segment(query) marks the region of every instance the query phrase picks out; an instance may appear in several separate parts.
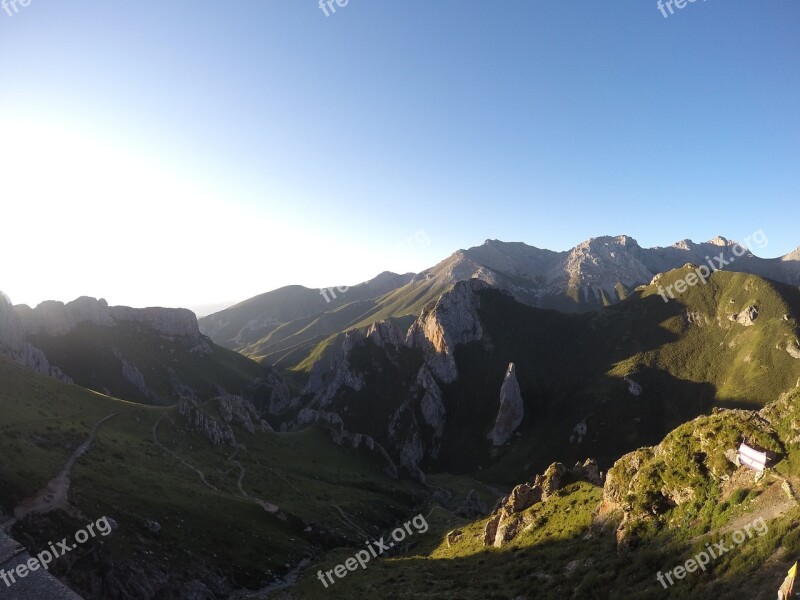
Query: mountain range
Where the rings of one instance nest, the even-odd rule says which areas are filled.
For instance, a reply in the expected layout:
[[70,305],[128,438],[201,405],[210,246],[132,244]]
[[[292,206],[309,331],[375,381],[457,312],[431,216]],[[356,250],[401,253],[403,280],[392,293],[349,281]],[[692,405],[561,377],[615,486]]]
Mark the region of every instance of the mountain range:
[[[594,238],[565,253],[495,241],[457,253],[421,274],[383,274],[362,284],[325,291],[293,286],[264,294],[202,319],[183,309],[114,307],[93,298],[16,307],[0,294],[0,515],[0,550],[20,542],[31,556],[103,515],[111,519],[115,532],[54,565],[50,573],[85,598],[280,598],[284,600],[330,598],[316,577],[418,513],[430,526],[369,567],[336,581],[335,597],[362,598],[379,590],[392,597],[479,598],[558,598],[762,597],[800,549],[800,391],[800,250],[778,259],[761,259],[725,238],[647,249],[624,236]],[[748,556],[715,562],[705,574],[665,593],[654,576],[696,554],[703,543],[763,516],[770,532],[750,542]],[[758,479],[736,462],[736,447],[745,440],[773,456],[774,468]],[[662,293],[719,256],[730,263],[666,302]],[[42,577],[39,597],[45,598],[55,582]],[[0,553],[0,569],[20,559]]]
[[719,266],[718,255],[730,264],[722,266],[725,270],[750,273],[791,285],[800,285],[800,248],[780,258],[765,259],[755,256],[747,247],[766,247],[769,239],[760,231],[742,244],[720,237],[698,244],[686,239],[667,247],[643,248],[630,236],[592,238],[567,251],[556,252],[518,243],[489,240],[480,246],[458,251],[436,265],[416,275],[384,273],[372,280],[340,292],[333,288],[336,298],[329,303],[324,300],[321,291],[298,286],[290,286],[266,293],[200,319],[200,330],[219,344],[271,365],[308,371],[308,357],[323,344],[330,344],[329,336],[354,328],[366,329],[374,322],[390,318],[406,326],[429,304],[457,282],[475,278],[508,292],[521,303],[540,308],[551,308],[566,312],[582,312],[617,303],[628,296],[638,286],[650,283],[654,275],[689,264]]

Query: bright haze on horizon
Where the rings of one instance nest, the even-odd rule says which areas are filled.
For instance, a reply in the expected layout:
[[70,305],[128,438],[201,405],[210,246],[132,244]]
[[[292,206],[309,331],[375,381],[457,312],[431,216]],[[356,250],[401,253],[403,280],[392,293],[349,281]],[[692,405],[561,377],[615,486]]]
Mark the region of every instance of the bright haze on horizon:
[[[628,234],[644,246],[668,245],[687,237],[699,242],[721,235],[739,240],[762,228],[771,243],[757,255],[775,257],[797,248],[800,189],[800,3],[788,0],[765,3],[695,3],[665,20],[652,1],[576,4],[551,1],[469,5],[452,0],[387,4],[353,0],[327,17],[315,1],[282,0],[232,8],[215,3],[59,4],[37,0],[12,16],[0,11],[0,51],[5,58],[0,86],[0,187],[2,199],[0,288],[17,304],[89,295],[132,306],[186,306],[203,313],[285,285],[353,285],[388,269],[399,273],[424,270],[455,251],[492,238],[563,251],[592,236]],[[422,230],[430,243],[401,246]]]

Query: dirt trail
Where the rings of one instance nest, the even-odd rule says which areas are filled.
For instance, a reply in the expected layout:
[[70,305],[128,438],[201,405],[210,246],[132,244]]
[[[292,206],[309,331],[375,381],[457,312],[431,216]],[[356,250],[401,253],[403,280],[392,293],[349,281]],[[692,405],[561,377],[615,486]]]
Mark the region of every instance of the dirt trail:
[[15,520],[21,520],[31,514],[44,514],[60,508],[66,512],[71,512],[68,496],[70,484],[70,475],[76,461],[89,450],[100,427],[118,414],[114,413],[103,418],[94,425],[88,438],[74,451],[58,474],[39,492],[34,497],[24,500],[14,511]]
[[234,453],[227,459],[239,468],[240,474],[238,482],[238,487],[242,496],[246,499],[259,505],[266,511],[273,514],[279,512],[279,507],[271,503],[249,495],[243,488],[243,481],[246,474],[246,470],[241,463],[241,462],[232,458],[237,455],[240,448],[238,445]]
[[342,517],[335,515],[341,521],[346,525],[352,528],[358,533],[363,536],[367,539],[371,536],[351,520],[342,509],[340,506],[333,504],[330,506],[334,509],[338,510]]
[[165,412],[155,423],[152,430],[154,443],[162,450],[169,455],[197,474],[200,478],[203,484],[215,491],[220,491],[206,480],[204,473],[199,469],[195,467],[170,450],[159,441],[157,435],[157,429],[159,424],[167,415]]

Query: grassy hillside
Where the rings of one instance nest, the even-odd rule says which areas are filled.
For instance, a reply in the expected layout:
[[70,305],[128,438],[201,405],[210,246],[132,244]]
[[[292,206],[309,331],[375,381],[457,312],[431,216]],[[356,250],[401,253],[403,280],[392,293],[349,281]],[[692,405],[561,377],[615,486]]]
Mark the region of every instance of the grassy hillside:
[[[602,488],[584,482],[568,483],[551,498],[521,512],[524,527],[516,537],[499,548],[483,545],[486,518],[474,521],[459,518],[441,506],[434,506],[427,512],[430,531],[414,537],[411,546],[336,581],[334,588],[337,598],[361,598],[376,594],[394,598],[529,599],[574,597],[599,599],[724,598],[772,599],[789,566],[800,556],[800,507],[797,496],[800,473],[796,467],[798,456],[796,415],[800,394],[797,390],[763,412],[769,420],[752,411],[722,411],[677,428],[631,473],[640,481],[622,496],[643,510],[610,506]],[[732,465],[723,455],[744,436],[781,453],[779,462],[757,483],[752,471]],[[313,565],[296,588],[282,598],[323,599],[330,593],[315,577],[317,569],[328,570],[348,555],[338,550]],[[666,588],[656,578],[720,542],[731,550]],[[664,502],[654,515],[649,507],[664,488],[693,490],[694,497],[677,505]],[[628,456],[609,473],[606,489],[629,489],[619,477],[635,454]],[[625,513],[627,541],[619,543],[617,529]],[[452,543],[447,540],[447,533],[457,529],[462,535]],[[740,545],[733,542],[736,531],[746,535]]]
[[[72,514],[58,512],[26,519],[12,528],[11,534],[34,549],[79,529],[89,520],[109,515],[119,524],[119,530],[102,545],[74,555],[78,561],[92,554],[93,569],[108,573],[113,589],[131,591],[128,577],[134,573],[144,573],[164,594],[194,577],[209,584],[221,581],[232,587],[261,588],[304,557],[332,544],[351,543],[408,513],[419,492],[411,485],[388,478],[382,458],[371,452],[333,446],[326,431],[316,428],[289,434],[249,434],[234,426],[239,448],[213,446],[207,438],[190,431],[176,409],[135,405],[32,374],[0,357],[0,415],[0,511],[8,515],[51,480],[100,419],[116,415],[100,427],[92,448],[75,464],[69,496]],[[111,591],[89,593],[86,568],[76,568],[66,580],[93,599]],[[272,514],[239,490],[240,477],[245,494],[280,507]],[[143,524],[148,520],[160,523],[161,531],[155,536]],[[214,403],[202,407],[206,414],[219,420]],[[56,574],[65,576],[70,561],[54,566]],[[197,472],[203,472],[207,486]]]

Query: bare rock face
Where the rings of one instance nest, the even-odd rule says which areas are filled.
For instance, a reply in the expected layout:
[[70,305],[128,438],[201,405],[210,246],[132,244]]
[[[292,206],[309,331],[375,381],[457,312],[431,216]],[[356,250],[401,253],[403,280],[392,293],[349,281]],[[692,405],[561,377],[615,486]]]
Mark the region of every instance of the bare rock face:
[[115,357],[121,362],[122,375],[124,379],[130,383],[151,402],[158,403],[158,396],[150,390],[142,373],[135,365],[126,361],[121,353],[115,347],[113,350]]
[[50,364],[43,351],[26,342],[13,356],[18,364],[25,368],[61,381],[69,383],[73,382],[72,378],[63,373],[61,369]]
[[792,343],[788,344],[786,351],[794,358],[800,359],[800,345],[796,340]]
[[510,512],[520,512],[528,508],[538,502],[542,501],[542,491],[540,486],[531,486],[528,484],[522,484],[515,487],[509,496],[507,503]]
[[388,345],[398,348],[405,345],[405,337],[403,333],[393,322],[383,320],[379,322],[373,323],[368,330],[366,337],[375,343],[379,347],[384,348]]
[[477,292],[491,286],[478,279],[457,282],[452,289],[441,296],[435,304],[426,308],[409,330],[406,339],[406,344],[413,348],[419,348],[423,351],[426,363],[437,378],[445,383],[451,383],[457,379],[458,372],[454,357],[454,350],[457,345],[482,340],[486,341],[482,325],[477,312],[480,302]]
[[567,472],[567,468],[562,463],[552,463],[545,472],[543,476],[537,475],[533,485],[540,485],[542,492],[542,501],[546,500],[553,496],[561,487],[562,479]]
[[500,406],[494,427],[490,433],[489,438],[495,446],[503,445],[511,436],[521,423],[524,415],[523,401],[516,375],[514,363],[510,363],[500,392]]
[[23,326],[8,297],[0,292],[0,351],[4,351],[10,353],[14,353],[20,351],[24,342],[25,335]]
[[99,326],[113,327],[119,322],[137,322],[149,327],[166,336],[201,338],[196,316],[193,312],[186,309],[158,308],[136,309],[122,306],[110,307],[104,299],[82,297],[66,304],[54,301],[44,301],[33,309],[23,305],[14,308],[22,324],[25,333],[29,335],[43,334],[51,336],[61,336],[70,332],[80,323],[89,322]]
[[[365,382],[363,374],[355,372],[352,366],[351,360],[354,349],[363,342],[365,337],[356,329],[347,332],[338,358],[333,368],[333,374],[329,379],[327,383],[323,383],[325,375],[321,372],[314,374],[312,369],[310,381],[314,377],[314,384],[319,390],[316,394],[312,404],[316,408],[321,409],[329,405],[343,385],[355,391],[363,389]],[[310,391],[308,385],[306,391]]]
[[140,323],[155,330],[161,334],[172,337],[179,337],[200,338],[200,333],[196,315],[188,309],[177,308],[153,308],[135,309],[127,307],[119,306],[109,308],[109,313],[114,320]]
[[499,548],[513,539],[520,530],[523,523],[523,520],[519,514],[507,512],[504,508],[500,515],[500,520],[498,524],[493,546]]
[[736,322],[746,327],[753,326],[759,315],[759,309],[755,306],[750,306],[740,313],[729,316],[729,320]]
[[404,402],[396,411],[388,427],[388,435],[392,448],[396,449],[399,456],[400,464],[411,477],[420,482],[425,483],[425,476],[420,467],[425,454],[425,450],[419,425],[411,402]]
[[236,441],[232,428],[228,425],[222,425],[203,411],[195,400],[190,398],[184,398],[179,401],[177,406],[179,414],[185,419],[188,429],[196,432],[207,438],[210,442],[216,446],[227,445],[235,447]]
[[587,459],[583,464],[577,463],[570,472],[579,479],[586,481],[597,486],[603,486],[604,482],[597,461],[593,459]]
[[109,308],[106,301],[87,297],[82,297],[66,304],[54,301],[44,301],[30,311],[27,307],[20,307],[20,314],[28,334],[43,334],[51,336],[61,336],[70,332],[80,323],[87,321],[98,325],[111,326],[115,324],[109,314]]
[[484,532],[484,545],[488,546],[493,545],[497,536],[497,532],[501,519],[502,514],[498,513],[494,515],[487,521]]
[[424,392],[420,405],[421,411],[426,423],[434,430],[434,438],[438,440],[443,434],[446,417],[446,410],[444,405],[442,392],[430,371],[424,364],[420,370],[416,379],[416,383]]
[[272,429],[268,423],[260,417],[254,405],[249,401],[239,396],[231,395],[217,397],[218,407],[218,411],[220,416],[224,422],[229,424],[233,423],[240,426],[250,434],[272,431]]
[[268,413],[273,415],[281,413],[290,407],[291,403],[291,396],[288,386],[285,381],[278,377],[274,373],[270,373],[266,379],[266,383],[271,387],[270,396],[267,403],[267,409]]

